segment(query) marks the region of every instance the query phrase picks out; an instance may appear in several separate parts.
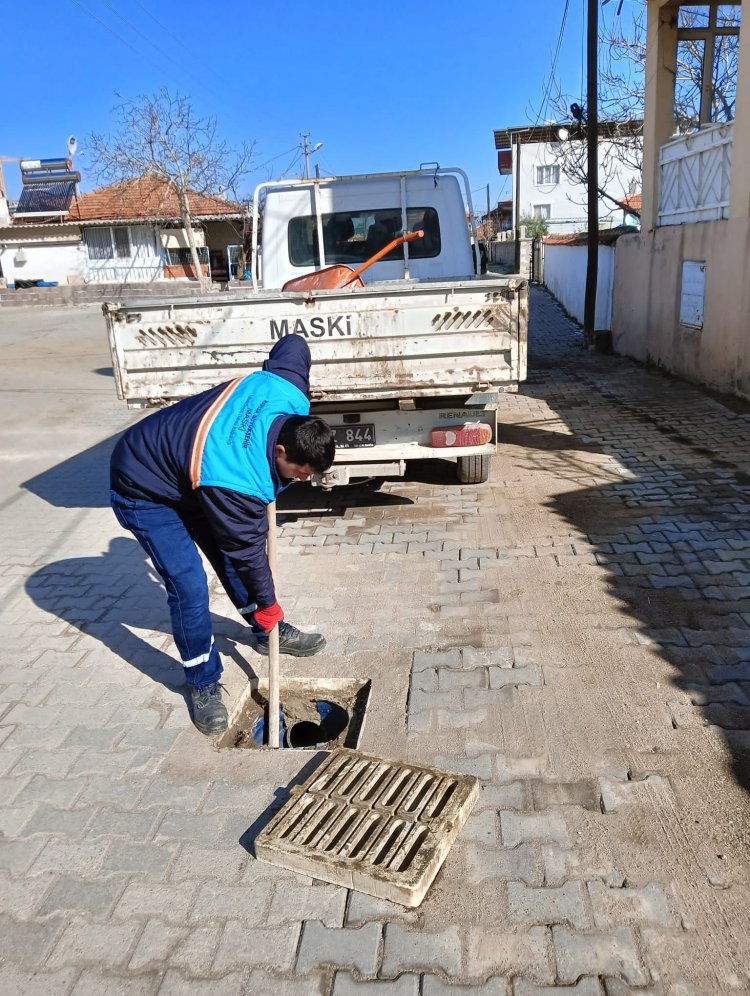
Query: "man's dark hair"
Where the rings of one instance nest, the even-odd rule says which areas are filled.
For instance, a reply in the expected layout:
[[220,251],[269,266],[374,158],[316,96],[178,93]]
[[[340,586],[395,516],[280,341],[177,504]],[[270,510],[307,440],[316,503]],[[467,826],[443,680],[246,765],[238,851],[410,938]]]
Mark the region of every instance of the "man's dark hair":
[[276,442],[284,447],[287,460],[301,466],[309,465],[318,473],[323,473],[329,469],[333,463],[335,454],[335,442],[333,430],[324,420],[313,416],[289,416],[283,424]]

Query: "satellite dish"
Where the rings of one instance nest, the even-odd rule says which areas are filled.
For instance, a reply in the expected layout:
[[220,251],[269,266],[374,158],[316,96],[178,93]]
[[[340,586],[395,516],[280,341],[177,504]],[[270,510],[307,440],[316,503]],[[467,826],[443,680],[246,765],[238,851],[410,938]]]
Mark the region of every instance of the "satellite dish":
[[75,155],[77,148],[77,140],[75,136],[71,135],[68,140],[68,153],[71,158]]

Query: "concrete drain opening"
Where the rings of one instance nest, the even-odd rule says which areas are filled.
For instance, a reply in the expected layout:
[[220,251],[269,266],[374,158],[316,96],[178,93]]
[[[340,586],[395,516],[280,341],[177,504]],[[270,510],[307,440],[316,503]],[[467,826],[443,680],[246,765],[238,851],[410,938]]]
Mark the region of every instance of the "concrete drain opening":
[[[337,747],[356,748],[360,742],[371,688],[371,681],[338,681],[334,679],[319,679],[314,686],[306,682],[288,679],[280,684],[279,742],[282,747],[296,749],[332,750]],[[219,748],[259,749],[267,747],[269,730],[268,693],[264,687],[258,686],[242,699],[230,717],[229,730],[216,741]]]
[[471,811],[480,789],[477,778],[423,765],[393,761],[352,750],[337,749],[302,785],[290,788],[291,797],[255,839],[256,858],[310,876],[411,907],[419,906]]

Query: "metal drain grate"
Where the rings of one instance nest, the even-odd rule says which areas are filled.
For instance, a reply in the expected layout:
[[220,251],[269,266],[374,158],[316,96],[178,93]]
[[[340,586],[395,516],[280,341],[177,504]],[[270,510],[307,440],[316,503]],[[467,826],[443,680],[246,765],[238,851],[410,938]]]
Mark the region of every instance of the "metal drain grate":
[[420,904],[472,808],[479,792],[478,779],[426,766],[396,762],[346,749],[339,749],[302,785],[292,790],[292,796],[254,842],[257,858],[323,880],[412,907]]

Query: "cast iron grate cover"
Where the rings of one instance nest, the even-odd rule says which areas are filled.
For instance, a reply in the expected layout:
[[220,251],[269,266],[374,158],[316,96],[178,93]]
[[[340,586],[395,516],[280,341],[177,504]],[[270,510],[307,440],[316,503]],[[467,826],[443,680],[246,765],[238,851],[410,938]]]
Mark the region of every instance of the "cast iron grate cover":
[[257,858],[300,873],[411,907],[420,904],[475,803],[480,787],[476,778],[422,765],[394,761],[348,749],[338,749],[300,786],[293,788],[291,797],[254,842]]

